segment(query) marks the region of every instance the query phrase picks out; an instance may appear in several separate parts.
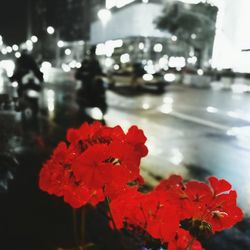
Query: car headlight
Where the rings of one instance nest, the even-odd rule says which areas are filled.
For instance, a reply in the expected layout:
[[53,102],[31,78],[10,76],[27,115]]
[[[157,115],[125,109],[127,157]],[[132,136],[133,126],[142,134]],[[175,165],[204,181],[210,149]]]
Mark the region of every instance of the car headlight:
[[154,77],[153,76],[152,74],[144,74],[143,76],[143,80],[148,81],[152,81]]

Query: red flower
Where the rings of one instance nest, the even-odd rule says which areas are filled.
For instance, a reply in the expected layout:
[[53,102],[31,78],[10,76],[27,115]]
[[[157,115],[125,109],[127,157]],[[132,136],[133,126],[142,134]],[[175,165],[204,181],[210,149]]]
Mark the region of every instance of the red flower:
[[137,126],[132,126],[128,131],[126,138],[127,142],[132,145],[134,146],[134,150],[140,154],[142,158],[148,154],[148,150],[146,146],[145,147],[145,143],[147,139],[144,134],[143,132],[144,131],[140,129],[139,130]]
[[202,248],[201,244],[190,235],[189,232],[180,228],[176,233],[174,237],[168,242],[168,250],[187,250],[190,245],[192,247],[189,249],[196,250],[204,250],[204,248]]
[[113,164],[105,161],[110,157],[109,151],[107,145],[95,145],[90,147],[72,163],[72,170],[77,180],[83,183],[87,186],[91,188],[96,189],[101,188],[111,181],[112,175]]
[[67,185],[64,190],[64,201],[70,204],[72,207],[77,208],[78,208],[88,203],[91,196],[89,190],[83,185]]
[[190,219],[195,221],[206,222],[213,232],[219,231],[231,227],[241,220],[243,216],[241,209],[236,205],[236,192],[231,190],[231,185],[225,180],[220,180],[215,177],[210,177],[209,180],[210,185],[196,181],[192,181],[184,183],[181,177],[177,176],[171,176],[167,180],[163,180],[155,190],[158,192],[165,192],[169,198],[169,202],[173,202],[178,205],[181,213],[180,220]]
[[138,184],[144,183],[139,168],[141,158],[147,155],[148,151],[145,145],[146,139],[144,132],[133,125],[126,134],[119,125],[113,128],[107,127],[98,122],[91,125],[85,123],[78,129],[69,129],[67,133],[68,144],[61,142],[54,151],[50,159],[42,167],[39,177],[39,185],[42,190],[61,197],[75,209],[87,204],[95,206],[106,198],[110,201],[111,218],[115,228],[120,229],[126,227],[130,230],[136,230],[143,231],[164,243],[168,243],[168,250],[184,250],[188,249],[197,250],[203,249],[199,242],[192,238],[188,232],[178,227],[185,224],[192,235],[210,234],[231,227],[243,218],[243,213],[236,203],[237,196],[235,191],[231,189],[231,184],[226,181],[212,176],[208,179],[209,184],[196,181],[184,182],[181,176],[173,175],[163,181],[151,192],[145,194],[138,191]]
[[242,211],[236,204],[236,200],[237,196],[236,192],[232,190],[227,194],[222,194],[218,196],[212,201],[208,210],[208,213],[205,219],[206,221],[212,225],[212,228],[213,232],[221,231],[223,230],[231,227],[242,220],[243,219],[243,215]]
[[215,196],[222,193],[230,190],[232,186],[231,185],[230,183],[223,179],[219,180],[219,179],[213,176],[212,176],[208,178],[208,180],[213,191]]
[[139,227],[140,229],[145,231],[153,237],[159,239],[163,242],[167,241],[174,236],[175,233],[179,226],[179,219],[178,208],[174,204],[170,204],[167,200],[165,196],[158,193],[151,192],[147,194],[143,194],[139,192],[135,189],[129,189],[124,192],[111,202],[110,207],[115,221],[116,227],[120,229],[126,226],[132,230],[136,227]]
[[[50,160],[45,163],[40,173],[39,185],[42,190],[58,196],[64,196],[65,201],[76,207],[89,203],[95,205],[104,199],[104,195],[115,197],[119,192],[116,190],[122,190],[126,187],[128,183],[135,181],[142,183],[143,181],[139,169],[141,157],[146,154],[147,150],[145,144],[146,138],[141,130],[133,126],[126,136],[120,126],[112,128],[107,127],[98,122],[96,122],[91,125],[85,123],[78,129],[69,129],[67,133],[68,147],[64,142],[60,143],[54,151]],[[105,195],[103,192],[105,189]]]

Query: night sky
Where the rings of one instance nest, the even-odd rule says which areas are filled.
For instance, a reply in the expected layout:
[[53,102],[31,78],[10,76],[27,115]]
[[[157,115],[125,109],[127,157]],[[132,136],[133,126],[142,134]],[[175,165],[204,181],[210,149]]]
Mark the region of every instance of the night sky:
[[24,41],[26,37],[26,31],[27,7],[27,0],[3,0],[2,2],[1,0],[0,11],[0,33],[3,37],[4,42],[9,45],[11,45],[15,43],[19,44],[19,43]]
[[[0,10],[0,35],[2,35],[5,43],[9,45],[11,45],[15,43],[20,44],[20,43],[25,41],[26,39],[27,27],[26,29],[27,17],[27,4],[28,0],[3,0],[1,1]],[[29,0],[33,3],[34,3],[38,0]],[[55,0],[50,0],[50,5]],[[43,1],[47,2],[47,0],[43,0]]]

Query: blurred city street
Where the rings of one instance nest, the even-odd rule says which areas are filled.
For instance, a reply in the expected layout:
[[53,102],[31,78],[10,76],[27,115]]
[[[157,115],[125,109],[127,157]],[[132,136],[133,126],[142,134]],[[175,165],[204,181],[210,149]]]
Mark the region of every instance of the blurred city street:
[[[250,198],[250,191],[248,183],[250,176],[248,169],[250,161],[250,146],[249,141],[250,137],[249,94],[237,93],[227,90],[215,90],[211,88],[199,88],[175,84],[168,86],[164,92],[160,93],[151,88],[134,89],[121,82],[118,87],[107,91],[108,112],[104,117],[107,126],[114,126],[119,125],[126,130],[133,124],[143,129],[148,139],[147,144],[150,154],[142,161],[142,168],[143,174],[152,185],[156,184],[156,181],[173,173],[182,175],[187,179],[194,178],[202,180],[208,176],[213,175],[229,180],[238,192],[240,205],[249,213]],[[79,108],[76,101],[77,82],[73,79],[71,74],[62,72],[57,75],[57,81],[46,83],[41,100],[41,106],[48,110],[48,115],[41,115],[43,121],[47,119],[49,126],[61,127],[64,133],[69,126],[79,126],[87,117],[80,114],[85,112]],[[100,109],[96,108],[89,108],[88,115],[93,119],[101,119]]]
[[[250,250],[250,36],[248,31],[250,1],[244,0],[40,0],[8,0],[0,10],[0,250],[18,249],[23,250],[160,250],[167,249]],[[121,126],[129,134],[123,135],[117,130],[102,128],[95,132],[96,127],[87,125],[75,133],[65,136],[70,128],[78,128],[85,122],[91,124],[96,121],[109,127]],[[143,130],[147,140],[148,155],[141,160],[140,177],[138,168],[141,157],[145,155],[144,137],[135,128],[129,129],[134,125]],[[124,203],[128,204],[132,217],[118,215]],[[171,210],[177,216],[175,229],[169,226]],[[119,219],[120,228],[116,227],[113,212]],[[181,181],[172,175],[181,175]],[[137,201],[128,200],[124,200],[125,196]],[[92,244],[86,247],[87,240]],[[194,180],[208,183],[198,183]]]

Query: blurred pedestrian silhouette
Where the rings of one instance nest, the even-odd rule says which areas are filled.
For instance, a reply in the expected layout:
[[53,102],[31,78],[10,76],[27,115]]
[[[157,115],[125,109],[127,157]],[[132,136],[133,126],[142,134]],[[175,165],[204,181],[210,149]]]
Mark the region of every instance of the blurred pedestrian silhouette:
[[99,62],[96,57],[95,50],[96,52],[96,47],[94,46],[92,47],[91,47],[89,56],[82,61],[82,65],[81,66],[77,71],[75,75],[76,79],[81,80],[82,82],[82,88],[86,90],[86,92],[91,92],[91,90],[93,87],[95,79],[103,75],[102,69]]
[[23,128],[26,130],[31,128],[38,129],[38,117],[37,117],[39,110],[39,102],[40,92],[42,88],[41,85],[43,81],[43,73],[40,71],[38,66],[33,57],[25,50],[23,50],[20,57],[16,59],[15,68],[14,73],[10,80],[18,82],[18,90],[17,88],[18,95],[17,110],[21,111]]
[[140,84],[138,80],[147,72],[145,71],[141,62],[136,62],[132,64],[132,74],[131,85],[134,87],[139,87],[139,83]]
[[[18,94],[20,98],[25,90],[25,89],[30,88],[35,88],[35,90],[39,89],[41,87],[37,86],[43,81],[43,73],[40,71],[38,66],[33,57],[29,54],[27,50],[22,50],[20,58],[17,58],[15,64],[15,68],[12,78],[11,76],[11,81],[17,81],[18,83]],[[31,80],[33,78],[33,84]]]
[[104,82],[102,78],[104,75],[102,69],[98,60],[96,56],[96,46],[91,47],[89,56],[83,60],[80,68],[76,71],[75,78],[81,81],[81,88],[78,93],[78,102],[80,106],[84,106],[97,107],[101,108],[102,112],[106,113],[107,106],[106,104],[105,89]]

